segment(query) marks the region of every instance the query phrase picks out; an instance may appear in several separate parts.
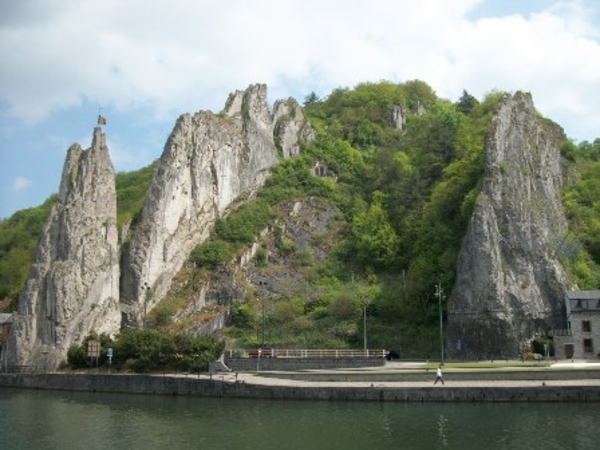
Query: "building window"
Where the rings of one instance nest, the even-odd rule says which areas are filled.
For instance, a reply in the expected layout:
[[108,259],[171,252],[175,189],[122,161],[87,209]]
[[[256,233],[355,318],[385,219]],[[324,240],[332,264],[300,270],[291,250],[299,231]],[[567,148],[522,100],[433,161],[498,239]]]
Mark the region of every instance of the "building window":
[[578,300],[577,301],[576,308],[581,309],[588,309],[588,302],[589,301],[580,299]]
[[591,331],[591,322],[587,320],[583,320],[585,321],[582,321],[582,332],[586,333],[590,333]]
[[593,353],[593,344],[592,339],[584,339],[583,341],[584,353]]

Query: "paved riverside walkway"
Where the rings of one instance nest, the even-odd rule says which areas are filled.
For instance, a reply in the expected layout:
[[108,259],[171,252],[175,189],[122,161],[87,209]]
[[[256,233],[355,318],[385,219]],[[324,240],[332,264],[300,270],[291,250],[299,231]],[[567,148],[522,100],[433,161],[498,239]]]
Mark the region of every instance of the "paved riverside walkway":
[[63,373],[0,374],[0,387],[83,391],[205,397],[270,399],[277,400],[379,401],[385,402],[600,402],[600,365],[586,364],[582,367],[573,363],[568,366],[540,364],[535,367],[517,362],[507,367],[485,363],[460,367],[449,363],[445,368],[445,384],[434,385],[435,373],[431,365],[414,365],[395,362],[369,368],[294,371],[216,372],[207,374],[163,373],[159,374]]
[[[537,367],[519,367],[519,361],[514,366],[493,368],[487,366],[463,368],[444,368],[444,384],[438,383],[434,387],[435,369],[426,369],[427,363],[401,362],[389,362],[384,366],[355,369],[343,369],[288,372],[219,372],[212,375],[202,375],[201,377],[225,382],[269,386],[306,387],[354,387],[358,388],[379,387],[407,389],[433,387],[441,389],[448,387],[480,388],[491,387],[497,388],[504,387],[509,388],[546,386],[550,387],[571,386],[600,386],[600,363],[580,362],[559,362]],[[582,377],[561,379],[559,375],[578,370],[592,371]],[[531,373],[539,373],[539,379],[528,379]],[[417,376],[418,380],[404,378],[410,374]],[[508,371],[512,372],[510,377],[502,375]],[[524,374],[521,378],[518,373]],[[558,375],[550,377],[549,374]]]

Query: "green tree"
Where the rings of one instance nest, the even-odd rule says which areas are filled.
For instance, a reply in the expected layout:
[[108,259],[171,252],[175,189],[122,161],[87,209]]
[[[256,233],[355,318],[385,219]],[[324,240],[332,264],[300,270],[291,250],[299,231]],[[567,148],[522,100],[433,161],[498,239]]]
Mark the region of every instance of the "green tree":
[[156,163],[151,164],[151,165],[133,172],[121,172],[116,174],[115,178],[115,182],[117,197],[117,224],[119,227],[124,224],[133,219],[141,210],[146,197],[146,194],[150,186]]
[[304,101],[304,105],[305,107],[316,103],[320,100],[317,94],[313,91],[305,97]]
[[57,200],[57,196],[53,195],[40,206],[18,211],[9,218],[0,223],[0,300],[9,299],[9,310],[16,310],[18,297],[25,286],[38,242],[40,234],[50,209]]
[[471,111],[475,106],[479,104],[478,100],[470,94],[464,89],[460,98],[456,104],[457,109],[462,113],[466,115],[469,115]]
[[369,208],[362,213],[357,214],[354,218],[351,229],[353,245],[356,253],[356,258],[364,267],[381,268],[389,267],[394,261],[398,243],[398,239],[383,207],[383,194],[375,191],[373,201]]
[[170,334],[156,330],[127,329],[122,332],[113,340],[105,334],[99,336],[93,332],[84,338],[82,344],[78,346],[74,345],[69,348],[68,355],[68,361],[72,368],[89,367],[90,363],[87,357],[87,345],[90,340],[101,340],[101,355],[99,359],[99,366],[107,365],[107,348],[113,348],[113,367],[118,370],[130,370],[141,373],[162,370],[171,370],[199,372],[208,370],[208,364],[218,358],[222,352],[224,347],[223,342],[207,336],[196,337],[182,334]]

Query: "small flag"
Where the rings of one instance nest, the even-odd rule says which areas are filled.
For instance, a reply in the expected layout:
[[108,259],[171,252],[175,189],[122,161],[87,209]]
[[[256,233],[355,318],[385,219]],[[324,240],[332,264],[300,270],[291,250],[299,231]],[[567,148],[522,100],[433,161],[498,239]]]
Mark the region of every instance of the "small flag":
[[98,116],[98,122],[97,120],[98,125],[106,125],[107,123],[106,118],[101,115]]

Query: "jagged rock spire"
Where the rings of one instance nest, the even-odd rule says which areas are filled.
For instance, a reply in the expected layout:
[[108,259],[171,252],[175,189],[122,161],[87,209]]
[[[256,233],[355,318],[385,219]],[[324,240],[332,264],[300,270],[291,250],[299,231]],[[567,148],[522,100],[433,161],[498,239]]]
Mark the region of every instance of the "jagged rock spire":
[[9,342],[10,363],[15,364],[32,364],[49,368],[56,367],[64,360],[70,344],[79,344],[90,331],[115,333],[123,327],[139,325],[144,312],[149,311],[167,292],[175,275],[181,268],[195,246],[206,238],[216,218],[225,215],[242,194],[252,197],[268,177],[270,168],[282,157],[298,155],[301,143],[312,139],[313,133],[298,104],[292,99],[277,103],[272,115],[266,101],[266,86],[258,84],[231,95],[223,112],[217,115],[209,112],[182,115],[177,121],[158,164],[141,215],[130,228],[126,244],[119,248],[116,224],[116,197],[114,173],[104,135],[99,127],[94,129],[91,149],[83,151],[77,143],[69,148],[62,175],[57,203],[51,209],[38,246],[37,253],[27,285],[19,301],[19,310]]
[[207,238],[211,227],[217,218],[223,216],[240,195],[253,196],[268,177],[270,168],[276,164],[279,158],[298,154],[301,143],[312,139],[311,129],[294,99],[276,103],[275,113],[271,113],[267,104],[267,87],[263,84],[256,84],[230,95],[221,114],[202,111],[193,115],[187,114],[179,118],[168,140],[158,165],[142,211],[141,219],[131,231],[129,244],[123,252],[121,296],[124,326],[139,326],[144,311],[149,311],[167,292],[175,275],[181,268],[195,246]]
[[518,92],[513,96],[506,95],[500,102],[491,123],[485,146],[485,171],[482,187],[458,258],[456,283],[448,307],[448,331],[447,350],[457,357],[484,356],[488,353],[517,357],[531,339],[549,328],[562,325],[565,284],[565,276],[555,253],[567,230],[567,223],[560,197],[561,184],[560,147],[565,138],[561,127],[539,118],[529,94]]
[[9,345],[9,357],[14,364],[43,365],[47,368],[57,367],[66,357],[66,352],[71,344],[78,344],[91,331],[113,333],[119,329],[120,317],[118,291],[119,275],[117,231],[116,226],[116,193],[113,167],[103,132],[99,127],[94,129],[91,149],[84,150],[77,144],[72,145],[68,150],[63,170],[57,202],[51,209],[39,242],[34,263],[26,287],[19,300],[18,314]]

